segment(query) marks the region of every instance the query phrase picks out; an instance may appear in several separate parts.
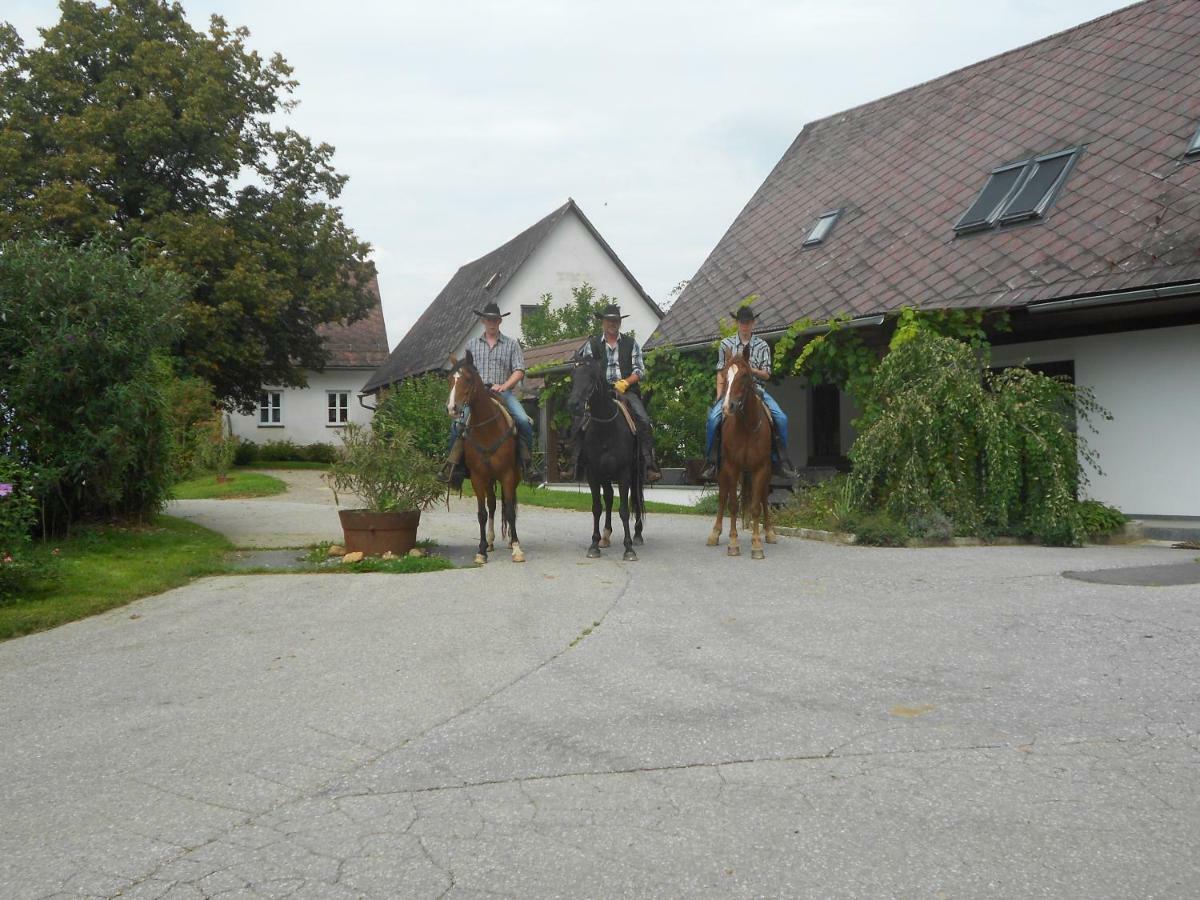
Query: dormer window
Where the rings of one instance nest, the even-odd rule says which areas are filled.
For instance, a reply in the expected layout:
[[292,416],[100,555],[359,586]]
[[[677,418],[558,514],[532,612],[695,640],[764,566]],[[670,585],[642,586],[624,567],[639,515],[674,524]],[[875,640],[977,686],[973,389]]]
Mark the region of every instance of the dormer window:
[[1195,156],[1200,155],[1200,128],[1198,128],[1192,138],[1187,150],[1185,152],[1185,156]]
[[1041,217],[1054,200],[1081,148],[1073,148],[998,167],[992,172],[982,191],[954,227],[956,232],[963,233],[987,229]]
[[829,235],[842,210],[841,208],[821,213],[802,246],[807,247],[822,243]]

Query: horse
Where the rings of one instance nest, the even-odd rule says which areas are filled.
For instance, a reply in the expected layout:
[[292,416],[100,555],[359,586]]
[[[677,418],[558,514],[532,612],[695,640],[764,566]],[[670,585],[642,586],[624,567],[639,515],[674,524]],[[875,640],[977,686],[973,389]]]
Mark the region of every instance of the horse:
[[[582,454],[592,496],[593,528],[592,541],[586,555],[590,558],[601,557],[600,549],[610,547],[612,528],[613,482],[617,481],[620,499],[619,512],[624,531],[624,561],[638,560],[633,544],[643,545],[642,531],[645,508],[643,475],[636,432],[632,430],[615,397],[614,388],[607,382],[603,361],[577,355],[574,360],[569,408],[577,417],[586,413],[590,418],[586,433],[578,436],[582,444]],[[603,537],[600,532],[601,487],[604,492],[605,525]],[[631,505],[635,518],[635,533],[630,537],[629,514]]]
[[772,470],[771,453],[771,423],[769,411],[756,390],[749,362],[748,344],[742,354],[733,356],[723,370],[725,388],[720,443],[721,464],[718,473],[719,492],[717,516],[707,546],[718,546],[724,513],[727,503],[730,511],[728,556],[740,556],[737,528],[738,486],[740,480],[745,517],[752,528],[752,559],[765,559],[759,528],[761,520],[767,543],[776,543],[776,535],[771,524],[768,500]]
[[448,414],[456,418],[464,408],[470,411],[463,433],[465,462],[477,502],[477,513],[480,530],[480,541],[474,561],[476,565],[486,564],[488,551],[494,550],[496,497],[495,484],[500,483],[502,495],[502,539],[508,537],[513,563],[526,561],[516,531],[517,503],[517,488],[520,478],[520,471],[516,428],[501,401],[491,395],[475,367],[472,355],[469,350],[462,361],[450,356]]

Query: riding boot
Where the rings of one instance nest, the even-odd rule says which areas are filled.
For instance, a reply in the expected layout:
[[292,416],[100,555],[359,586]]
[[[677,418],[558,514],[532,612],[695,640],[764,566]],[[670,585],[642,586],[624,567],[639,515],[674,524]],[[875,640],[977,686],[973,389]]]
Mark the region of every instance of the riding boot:
[[443,466],[437,475],[438,480],[449,485],[452,489],[459,490],[468,473],[463,461],[464,455],[464,447],[463,440],[460,436],[455,441],[450,450]]
[[791,463],[786,450],[777,431],[772,430],[772,476],[782,478],[792,481],[796,479],[798,475]]
[[701,482],[713,482],[717,481],[718,462],[715,448],[706,456],[706,466],[700,474],[699,478]]
[[519,460],[526,481],[533,482],[542,481],[542,474],[534,471],[532,453],[531,447],[522,440],[518,441],[519,447]]
[[646,467],[645,482],[652,484],[662,480],[662,473],[656,461],[654,447],[652,441],[648,440],[645,444],[645,461]]

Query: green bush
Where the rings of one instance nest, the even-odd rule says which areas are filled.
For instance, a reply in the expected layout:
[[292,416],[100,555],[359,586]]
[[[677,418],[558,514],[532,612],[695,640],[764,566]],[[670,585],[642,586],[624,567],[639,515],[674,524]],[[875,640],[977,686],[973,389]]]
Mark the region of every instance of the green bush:
[[167,380],[166,389],[171,431],[171,458],[170,467],[174,480],[179,481],[192,477],[202,471],[197,458],[216,407],[216,401],[212,388],[206,380],[194,376],[186,377],[172,376]]
[[234,456],[234,464],[237,466],[246,466],[259,460],[259,445],[252,441],[239,438],[237,444]]
[[1120,530],[1129,519],[1118,509],[1096,500],[1085,500],[1079,502],[1076,509],[1080,528],[1086,536],[1093,537],[1111,534]]
[[258,444],[257,461],[267,462],[304,461],[303,449],[291,440],[274,440]]
[[338,454],[338,449],[332,444],[320,442],[311,444],[305,446],[302,450],[304,461],[329,464],[334,462],[337,458]]
[[373,428],[384,435],[398,427],[407,432],[415,448],[429,458],[439,460],[445,456],[449,433],[450,422],[446,412],[448,385],[444,377],[434,373],[423,376],[405,379],[385,391],[373,418]]
[[891,517],[885,512],[861,513],[849,518],[843,523],[843,529],[856,535],[856,543],[863,545],[893,547],[904,547],[912,536],[904,524]]
[[776,523],[783,526],[807,528],[822,530],[843,530],[844,521],[851,512],[846,506],[847,477],[840,474],[833,478],[816,484],[799,484],[788,500],[775,515]]
[[923,521],[937,513],[954,523],[955,528],[969,534],[1023,534],[1047,544],[1078,544],[1085,536],[1077,510],[1076,493],[1086,481],[1085,465],[1096,466],[1096,457],[1077,430],[1078,423],[1090,424],[1090,415],[1106,416],[1088,389],[1019,368],[989,373],[982,349],[929,331],[918,331],[884,357],[867,388],[858,437],[849,454],[854,467],[851,482],[855,509],[880,510],[897,522]]
[[661,346],[647,353],[645,359],[645,386],[643,390],[648,412],[654,424],[654,441],[658,462],[663,466],[682,467],[686,460],[703,456],[706,424],[709,407],[714,401],[715,380],[714,371],[715,355],[702,353],[683,354],[669,346]]
[[427,509],[436,501],[446,496],[446,487],[436,479],[437,463],[417,450],[412,437],[404,428],[397,426],[381,429],[368,428],[351,423],[340,432],[343,443],[337,460],[324,477],[337,496],[344,493],[356,495],[367,504],[366,508],[376,512],[404,511]]
[[197,448],[195,459],[198,470],[202,472],[213,472],[219,475],[225,475],[234,462],[238,448],[238,441],[227,426],[225,414],[219,410],[213,410],[208,420],[196,424],[194,430],[198,433]]
[[25,240],[8,243],[0,254],[0,338],[0,393],[9,416],[0,424],[0,445],[20,463],[39,505],[42,527],[51,532],[65,531],[82,519],[109,517],[144,516],[162,507],[171,485],[171,437],[167,397],[172,372],[163,355],[179,326],[179,309],[187,288],[178,276],[134,267],[128,258],[97,244],[71,248],[45,241]]

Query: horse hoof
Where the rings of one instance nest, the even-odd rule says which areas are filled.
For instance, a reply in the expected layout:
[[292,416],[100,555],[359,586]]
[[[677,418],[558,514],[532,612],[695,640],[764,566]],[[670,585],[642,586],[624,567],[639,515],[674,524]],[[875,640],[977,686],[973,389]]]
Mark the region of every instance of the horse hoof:
[[601,556],[600,550],[596,547],[590,547],[587,552],[586,556],[589,558],[600,558]]
[[706,542],[706,546],[717,546],[719,542],[719,535],[715,534],[710,534]]
[[644,544],[644,540],[641,534],[637,534],[632,538],[633,544],[640,546]]
[[489,552],[494,552],[495,550],[494,542],[489,542],[487,546],[488,553]]
[[608,538],[602,538],[599,542],[598,546],[601,548],[608,548],[612,545]]
[[487,560],[486,555],[482,554],[476,554],[474,561],[475,565],[480,566],[486,564]]
[[740,556],[741,552],[739,547],[730,545],[727,550],[727,556],[733,557]]
[[624,552],[623,557],[623,561],[637,561],[638,557],[636,553],[631,549],[629,549]]
[[765,558],[765,552],[761,549],[752,549],[752,559],[756,560],[760,560]]
[[766,543],[771,544],[777,544],[777,534],[773,531],[770,532],[768,532],[765,538]]
[[512,561],[515,563],[521,563],[525,562],[525,556],[520,549],[515,549],[512,553]]

